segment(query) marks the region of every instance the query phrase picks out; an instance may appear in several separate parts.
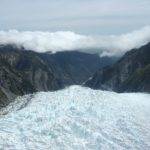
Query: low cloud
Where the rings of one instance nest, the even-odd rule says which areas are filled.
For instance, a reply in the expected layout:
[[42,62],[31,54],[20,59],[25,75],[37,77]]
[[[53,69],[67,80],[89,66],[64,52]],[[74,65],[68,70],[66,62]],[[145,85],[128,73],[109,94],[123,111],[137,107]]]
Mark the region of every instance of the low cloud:
[[32,50],[38,52],[45,52],[49,51],[53,52],[64,51],[78,50],[83,52],[92,53],[98,53],[102,56],[115,56],[124,54],[125,52],[130,50],[134,48],[137,48],[141,46],[150,42],[150,26],[147,26],[139,30],[129,33],[116,36],[117,35],[103,36],[88,36],[77,34],[73,32],[67,31],[50,33],[52,32],[41,32],[37,31],[33,32],[26,31],[24,32],[20,32],[16,30],[4,31],[0,31],[0,44],[14,44],[18,46],[18,47],[22,46],[23,47],[27,50]]

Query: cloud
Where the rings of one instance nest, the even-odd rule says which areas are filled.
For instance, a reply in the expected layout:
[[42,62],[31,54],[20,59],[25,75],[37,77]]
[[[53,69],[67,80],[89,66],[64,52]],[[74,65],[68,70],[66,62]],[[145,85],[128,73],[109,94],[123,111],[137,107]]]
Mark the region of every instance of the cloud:
[[27,31],[23,32],[20,32],[16,30],[4,31],[0,31],[0,44],[15,44],[15,45],[24,47],[27,50],[32,50],[38,52],[44,52],[51,51],[53,52],[64,51],[78,50],[83,52],[92,53],[98,53],[102,56],[115,56],[124,54],[125,52],[134,48],[137,48],[149,42],[150,42],[150,26],[146,26],[139,30],[129,33],[116,36],[115,35],[105,36],[88,36],[77,34],[73,32],[69,31],[61,31],[52,33],[50,32],[41,32],[37,31],[31,32]]
[[7,30],[11,29],[24,30],[28,31],[31,30],[39,30],[45,31],[49,30],[53,32],[65,30],[66,31],[70,30],[78,33],[85,34],[99,34],[97,33],[104,34],[113,34],[127,32],[134,29],[150,24],[150,19],[148,19],[150,16],[150,0],[0,0],[0,24],[1,30]]

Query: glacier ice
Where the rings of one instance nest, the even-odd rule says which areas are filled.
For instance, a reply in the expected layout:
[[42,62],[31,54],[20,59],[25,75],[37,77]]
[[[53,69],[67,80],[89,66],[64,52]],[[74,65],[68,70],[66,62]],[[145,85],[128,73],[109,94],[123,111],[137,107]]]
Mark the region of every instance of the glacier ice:
[[112,92],[91,89],[78,86],[72,86],[63,90],[52,92],[41,92],[31,95],[27,95],[19,98],[5,109],[1,110],[0,123],[0,149],[27,150],[43,150],[47,149],[62,150],[75,150],[102,149],[106,150],[117,149],[137,149],[146,150],[150,149],[150,94],[134,93],[128,93],[120,94]]

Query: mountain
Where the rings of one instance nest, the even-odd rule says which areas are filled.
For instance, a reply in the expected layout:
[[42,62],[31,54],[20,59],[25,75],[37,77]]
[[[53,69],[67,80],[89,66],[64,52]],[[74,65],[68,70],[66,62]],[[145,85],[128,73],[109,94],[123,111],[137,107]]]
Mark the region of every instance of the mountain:
[[66,51],[64,52],[57,52],[59,53],[49,55],[45,53],[41,54],[40,55],[40,56],[49,66],[52,70],[53,72],[57,72],[56,73],[57,78],[60,78],[63,85],[74,85],[72,84],[80,85],[85,81],[98,69],[111,64],[115,62],[118,58],[114,57],[108,58],[110,57],[101,57],[101,58],[96,54],[92,54],[84,53],[76,51]]
[[119,60],[114,64],[108,67],[104,67],[104,68],[98,70],[85,84],[85,85],[95,89],[112,90],[118,92],[150,92],[150,43],[147,44],[138,49],[134,49],[128,52]]
[[55,90],[62,87],[63,86],[59,83],[59,79],[56,78],[54,74],[50,69],[48,65],[38,56],[38,54],[31,51],[24,51],[20,50],[15,47],[8,45],[6,46],[1,46],[0,49],[0,92],[1,90],[0,102],[1,106],[6,105],[18,95],[22,95],[35,92],[38,91],[45,90],[43,91],[51,90]]
[[75,84],[81,84],[91,76],[94,72],[100,68],[111,64],[116,61],[116,58],[111,58],[105,57],[101,58],[95,54],[91,54],[83,53],[75,51],[67,52],[60,52],[55,54],[47,53],[37,53],[32,51],[28,51],[23,48],[18,48],[13,45],[1,45],[0,48],[0,107],[6,106],[8,104],[17,96],[31,93],[39,91],[51,91],[61,89],[67,86]]

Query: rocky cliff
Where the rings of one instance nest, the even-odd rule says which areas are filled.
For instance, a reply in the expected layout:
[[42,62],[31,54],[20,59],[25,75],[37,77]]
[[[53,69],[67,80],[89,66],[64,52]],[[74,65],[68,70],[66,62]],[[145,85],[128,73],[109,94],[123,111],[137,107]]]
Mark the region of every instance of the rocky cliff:
[[95,89],[111,90],[119,92],[150,92],[150,43],[138,49],[134,49],[126,53],[119,61],[112,65],[108,67],[104,67],[103,69],[99,69],[85,84],[85,85]]

